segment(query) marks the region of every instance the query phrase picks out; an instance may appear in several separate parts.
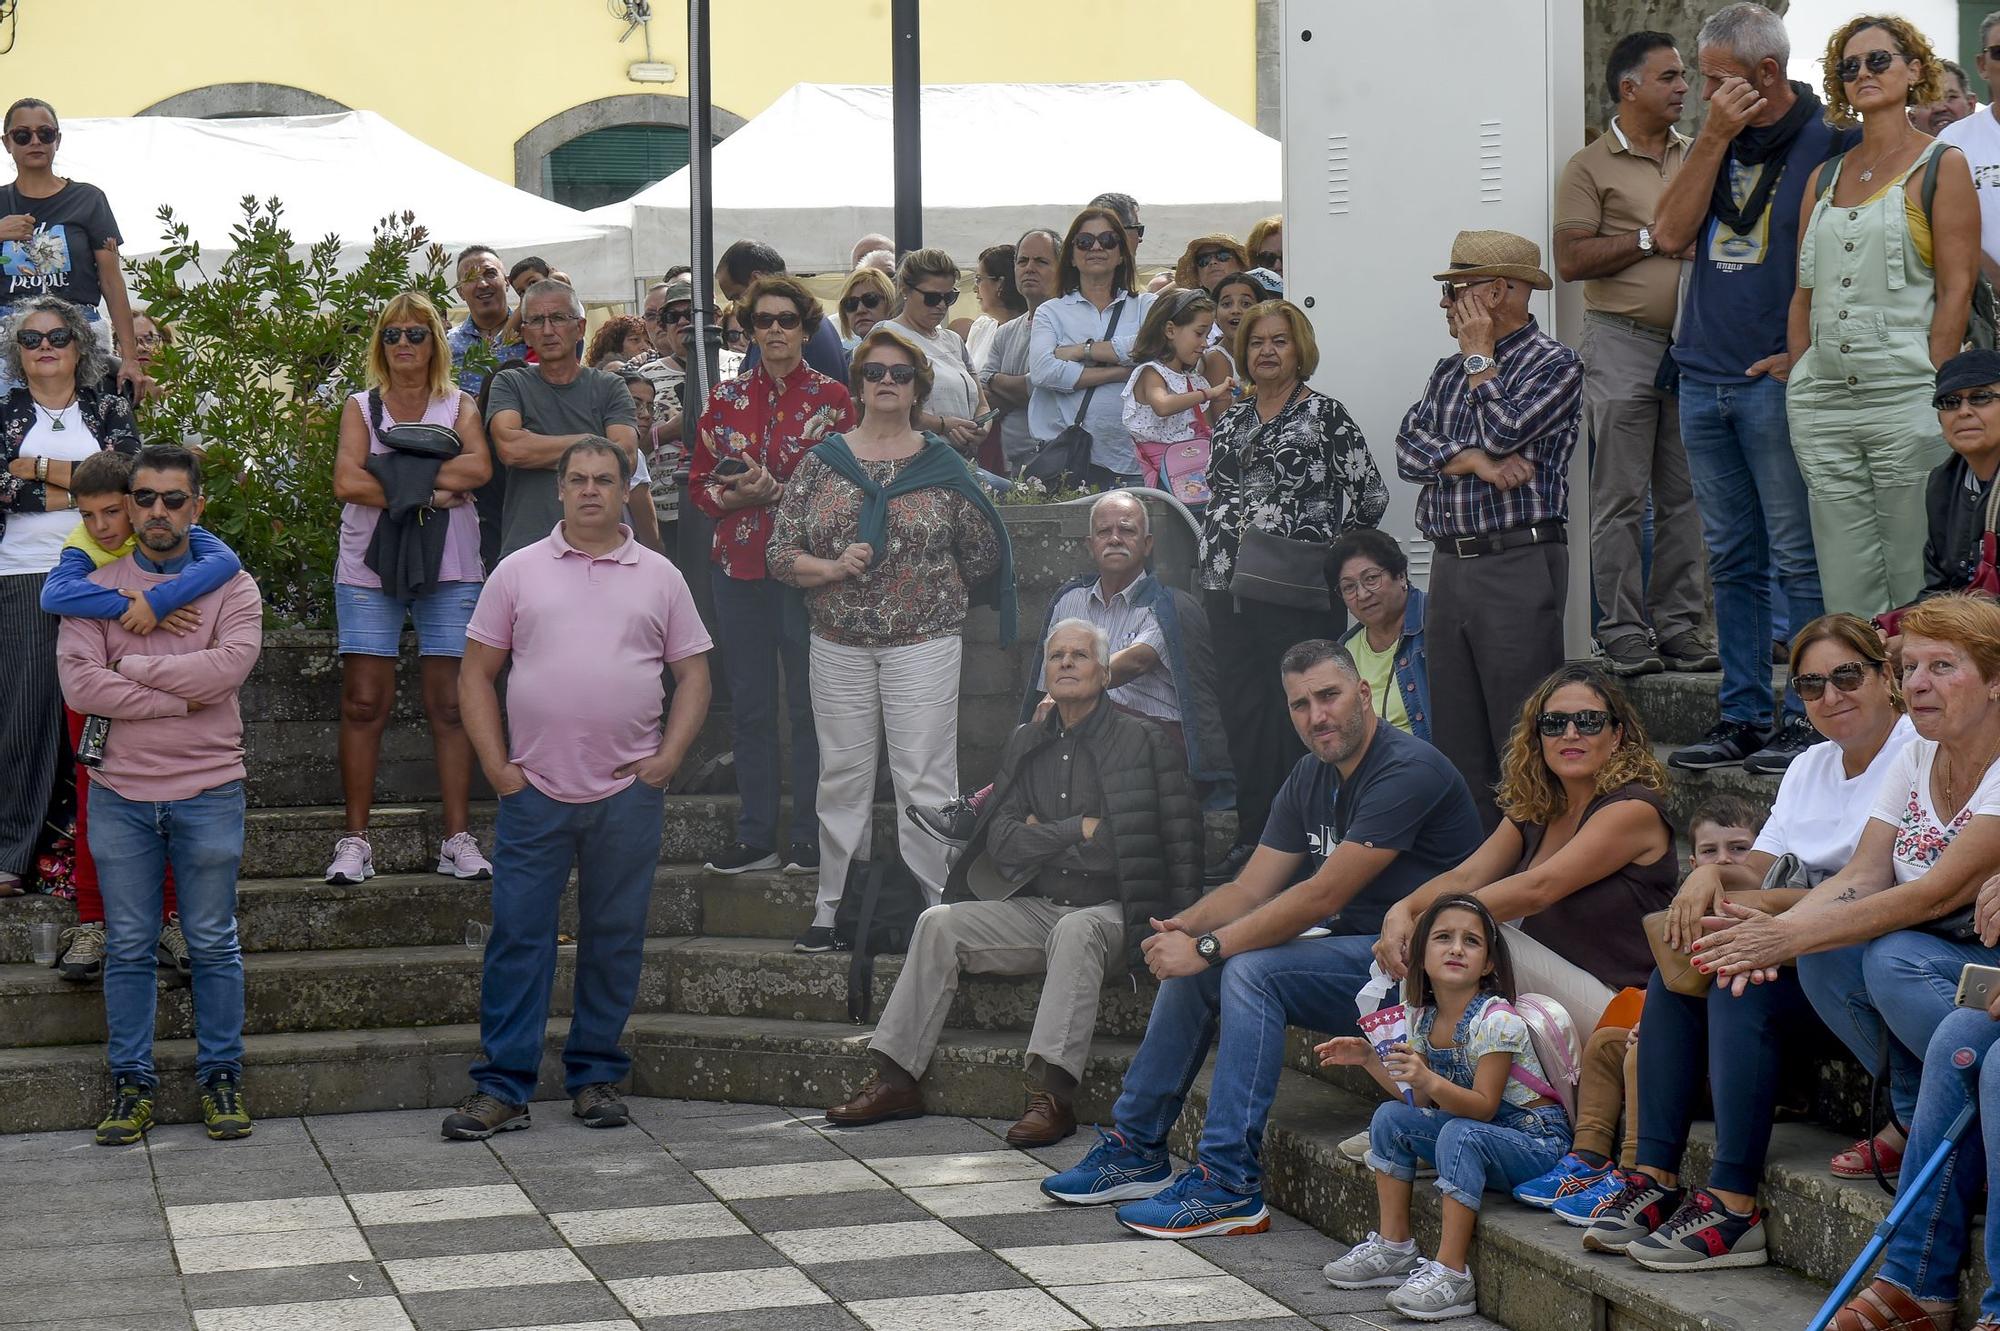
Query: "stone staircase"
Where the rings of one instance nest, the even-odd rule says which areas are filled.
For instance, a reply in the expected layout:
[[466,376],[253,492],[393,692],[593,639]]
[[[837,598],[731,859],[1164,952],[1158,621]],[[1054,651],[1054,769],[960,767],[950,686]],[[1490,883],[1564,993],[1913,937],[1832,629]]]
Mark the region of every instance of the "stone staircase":
[[[444,1106],[463,1096],[476,1046],[480,952],[465,944],[466,924],[488,918],[487,887],[430,873],[441,830],[413,678],[406,679],[385,759],[373,838],[380,875],[363,886],[331,887],[318,879],[341,823],[330,739],[336,674],[323,639],[276,637],[245,699],[253,727],[251,801],[238,915],[247,959],[247,1090],[259,1116]],[[797,955],[788,942],[809,920],[814,880],[773,874],[708,876],[698,866],[734,833],[732,797],[670,796],[640,995],[629,1032],[638,1094],[813,1106],[839,1102],[865,1073],[865,1030],[845,1021],[846,957]],[[1888,1205],[1875,1186],[1833,1182],[1823,1162],[1851,1136],[1790,1122],[1781,1126],[1766,1177],[1774,1266],[1674,1279],[1581,1251],[1575,1230],[1497,1199],[1485,1210],[1475,1250],[1484,1312],[1514,1328],[1647,1328],[1653,1331],[1801,1326]],[[0,1133],[85,1129],[107,1098],[100,992],[64,984],[29,961],[28,923],[69,917],[65,902],[33,898],[0,904]],[[1270,1200],[1343,1242],[1359,1239],[1374,1223],[1373,1180],[1337,1154],[1336,1143],[1365,1126],[1375,1097],[1349,1069],[1327,1074],[1311,1066],[1309,1033],[1296,1032],[1265,1146]],[[1035,979],[965,978],[925,1089],[936,1111],[1011,1119],[1022,1104],[1022,1058],[1039,986]],[[1151,979],[1122,977],[1108,984],[1079,1116],[1105,1119],[1155,993]],[[1715,718],[1715,676],[1641,680],[1635,690],[1652,737],[1664,746],[1695,738]],[[164,1120],[196,1117],[188,991],[163,982],[157,1032]],[[1860,1112],[1853,1069],[1832,1058],[1820,1069],[1814,1103],[1823,1119],[1849,1129]],[[1771,797],[1777,782],[1733,773],[1683,774],[1673,794],[1677,816],[1720,787]],[[560,1094],[559,1048],[574,949],[563,947],[544,1071],[545,1092]],[[1208,1093],[1204,1077],[1178,1132],[1178,1148],[1191,1150]],[[890,956],[875,969],[878,1007],[901,968]],[[1435,1241],[1435,1197],[1420,1189],[1420,1231]],[[876,842],[893,837],[894,810],[876,808]],[[1709,1159],[1705,1137],[1693,1150],[1689,1173],[1699,1180]],[[1229,819],[1210,819],[1211,846],[1228,844]],[[475,806],[475,828],[490,833],[492,805]]]

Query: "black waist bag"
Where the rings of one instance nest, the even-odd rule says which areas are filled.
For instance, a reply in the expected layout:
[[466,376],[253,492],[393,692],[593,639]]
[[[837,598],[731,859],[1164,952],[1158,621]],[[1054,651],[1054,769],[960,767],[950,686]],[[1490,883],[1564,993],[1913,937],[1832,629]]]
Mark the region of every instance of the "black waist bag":
[[906,951],[918,917],[930,904],[920,884],[899,859],[876,861],[856,859],[850,866],[833,926],[836,936],[851,948],[847,1001],[849,1020],[861,1025],[872,1018],[873,957],[881,953],[900,954]]

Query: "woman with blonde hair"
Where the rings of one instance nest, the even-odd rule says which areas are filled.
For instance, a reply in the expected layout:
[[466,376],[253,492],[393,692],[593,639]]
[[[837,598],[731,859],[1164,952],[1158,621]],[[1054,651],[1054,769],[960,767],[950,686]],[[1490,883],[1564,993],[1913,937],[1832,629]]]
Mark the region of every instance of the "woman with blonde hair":
[[1414,923],[1435,899],[1455,892],[1476,895],[1497,918],[1519,922],[1505,927],[1520,989],[1550,995],[1564,1006],[1579,1031],[1593,1030],[1619,988],[1643,987],[1654,967],[1641,919],[1669,904],[1678,878],[1674,835],[1665,804],[1666,772],[1653,754],[1638,714],[1622,691],[1594,664],[1567,664],[1548,676],[1526,700],[1507,747],[1497,794],[1503,820],[1478,851],[1386,912],[1376,950],[1377,959],[1399,979],[1407,970]]
[[[457,680],[467,627],[483,583],[478,520],[471,494],[491,476],[489,445],[473,396],[457,387],[442,317],[424,294],[407,291],[392,298],[372,326],[366,389],[351,395],[341,410],[333,492],[343,502],[336,572],[335,605],[343,673],[338,755],[346,806],[346,828],[324,877],[331,883],[360,883],[376,872],[367,835],[381,742],[396,696],[396,668],[405,621],[415,621],[424,708],[432,736],[443,810],[443,838],[436,871],[464,879],[488,879],[492,869],[469,830],[472,748],[458,718]],[[441,526],[442,540],[427,538]]]
[[1243,245],[1231,235],[1217,233],[1199,237],[1189,242],[1176,264],[1173,285],[1180,288],[1197,288],[1212,293],[1217,284],[1232,274],[1245,271],[1250,267]]
[[895,287],[891,277],[873,266],[854,269],[843,283],[837,303],[838,316],[844,348],[851,354],[857,344],[879,321],[890,316],[896,301]]
[[1258,221],[1251,229],[1244,247],[1252,266],[1270,271],[1282,277],[1284,272],[1283,215],[1272,215]]

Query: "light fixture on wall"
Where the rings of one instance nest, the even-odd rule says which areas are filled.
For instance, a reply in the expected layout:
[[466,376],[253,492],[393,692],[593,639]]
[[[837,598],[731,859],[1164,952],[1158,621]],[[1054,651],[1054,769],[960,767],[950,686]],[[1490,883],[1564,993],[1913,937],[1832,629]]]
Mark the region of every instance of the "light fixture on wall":
[[632,63],[628,67],[627,76],[630,81],[645,83],[672,83],[677,80],[679,72],[674,64],[664,62],[645,61]]

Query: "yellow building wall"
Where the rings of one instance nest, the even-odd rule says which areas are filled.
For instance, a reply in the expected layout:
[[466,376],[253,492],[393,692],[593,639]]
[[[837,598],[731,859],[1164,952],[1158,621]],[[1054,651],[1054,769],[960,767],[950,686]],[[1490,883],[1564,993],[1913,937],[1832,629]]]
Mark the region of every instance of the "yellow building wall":
[[[579,104],[623,94],[687,95],[686,15],[674,0],[657,0],[650,28],[653,60],[676,65],[676,83],[634,83],[626,66],[646,57],[640,33],[619,44],[624,25],[605,0],[104,0],[20,0],[14,49],[0,60],[7,96],[41,95],[66,116],[130,116],[172,95],[214,84],[260,82],[294,86],[358,109],[375,110],[438,149],[512,184],[515,141],[543,120]],[[1248,123],[1255,123],[1254,0],[926,0],[920,26],[926,83],[1111,81],[1179,78]],[[712,13],[713,104],[749,120],[797,82],[886,83],[892,78],[888,0],[715,0]],[[1104,126],[1139,143],[1149,127]],[[1160,142],[1171,142],[1172,126],[1159,126]]]

